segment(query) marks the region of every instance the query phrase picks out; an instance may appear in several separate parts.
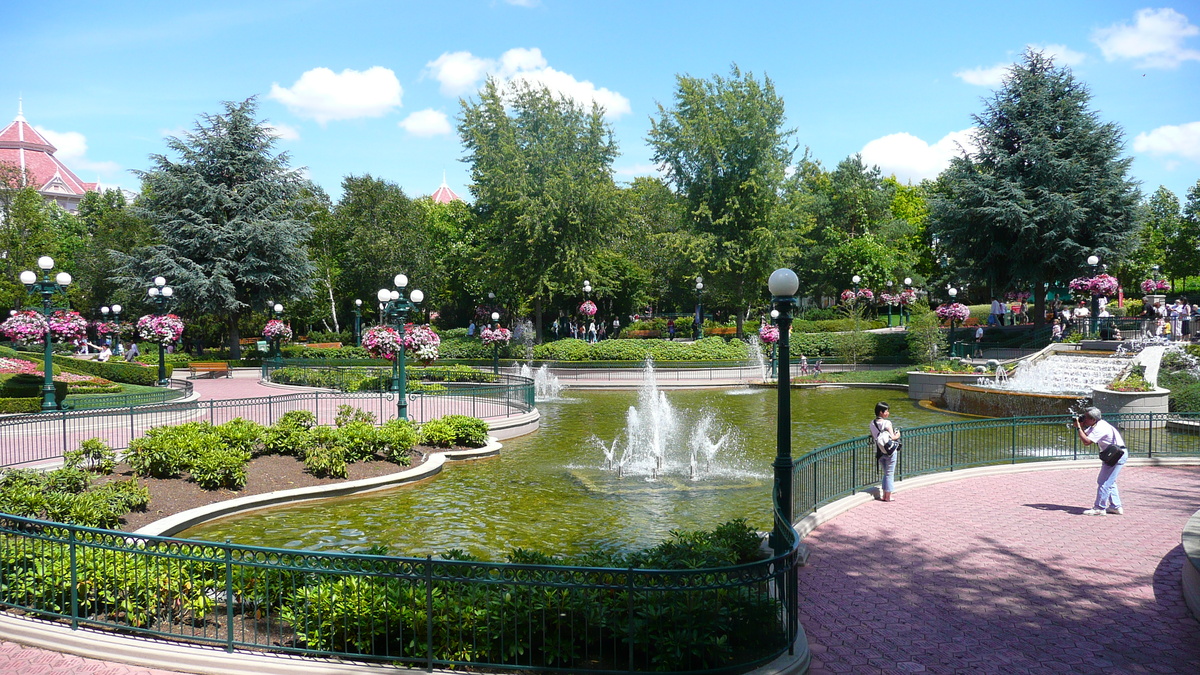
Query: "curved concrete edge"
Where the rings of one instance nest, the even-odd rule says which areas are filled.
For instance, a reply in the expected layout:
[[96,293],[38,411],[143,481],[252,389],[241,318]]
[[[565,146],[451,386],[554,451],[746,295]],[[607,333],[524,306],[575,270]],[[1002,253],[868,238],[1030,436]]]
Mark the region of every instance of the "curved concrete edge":
[[[1098,469],[1103,464],[1097,459],[1063,460],[1021,463],[982,467],[918,476],[897,481],[895,493],[967,478],[1037,471],[1048,471],[1070,469]],[[839,499],[816,510],[795,523],[795,528],[801,539],[821,525],[852,508],[876,500],[876,490],[869,492],[862,492]],[[1127,467],[1148,466],[1191,466],[1200,465],[1200,456],[1194,457],[1133,458],[1126,461]]]
[[288,504],[368,492],[400,486],[428,478],[441,472],[445,462],[477,459],[498,455],[503,445],[492,437],[486,446],[477,449],[451,451],[433,454],[422,465],[388,475],[334,484],[284,490],[232,499],[191,509],[156,521],[136,530],[131,534],[149,536],[170,536],[204,522],[219,518],[282,504]]
[[535,432],[540,426],[540,412],[536,407],[528,412],[501,418],[482,418],[488,423],[492,438],[503,440],[520,436]]
[[1197,511],[1189,520],[1183,531],[1182,540],[1185,555],[1187,559],[1182,568],[1182,591],[1187,605],[1195,618],[1200,622],[1200,511]]
[[804,675],[808,673],[811,662],[811,655],[806,634],[802,626],[797,625],[798,633],[793,654],[784,654],[767,664],[753,670],[748,671],[746,675]]
[[[216,647],[192,646],[179,643],[134,637],[94,630],[72,630],[64,624],[0,613],[0,638],[32,647],[77,655],[85,658],[124,663],[143,667],[204,674],[221,673],[225,675],[377,675],[381,673],[408,675],[417,675],[430,672],[423,669],[401,668],[383,664],[356,664],[316,658],[240,651],[228,652]],[[438,670],[433,672],[448,673],[452,671]]]

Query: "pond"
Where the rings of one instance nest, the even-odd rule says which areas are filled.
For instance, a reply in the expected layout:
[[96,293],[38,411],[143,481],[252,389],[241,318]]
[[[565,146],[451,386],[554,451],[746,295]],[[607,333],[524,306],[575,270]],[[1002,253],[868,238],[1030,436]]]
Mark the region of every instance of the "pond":
[[[177,536],[252,545],[324,551],[357,551],[383,544],[393,555],[420,556],[460,549],[488,560],[501,560],[513,547],[572,554],[592,547],[625,550],[653,545],[675,530],[705,529],[739,517],[761,530],[770,529],[772,465],[775,455],[776,391],[742,388],[728,390],[683,390],[660,393],[674,418],[671,434],[685,439],[699,431],[720,446],[710,461],[701,456],[696,464],[670,449],[660,469],[631,465],[620,473],[606,469],[604,449],[628,436],[629,408],[638,405],[640,425],[651,416],[635,391],[566,391],[563,400],[541,403],[541,428],[533,434],[505,441],[500,457],[448,464],[442,473],[419,484],[368,494],[256,511],[203,524]],[[910,427],[958,418],[918,408],[902,390],[838,388],[792,390],[793,452],[795,458],[821,445],[865,434],[877,401],[891,404],[897,427]]]

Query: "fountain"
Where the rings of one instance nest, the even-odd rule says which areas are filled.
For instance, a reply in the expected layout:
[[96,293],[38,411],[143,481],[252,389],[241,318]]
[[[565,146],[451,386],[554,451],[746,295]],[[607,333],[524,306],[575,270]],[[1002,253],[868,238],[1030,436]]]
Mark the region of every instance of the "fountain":
[[769,377],[769,365],[765,357],[760,340],[757,335],[751,335],[749,342],[749,348],[750,362],[758,367],[762,381],[767,381]]
[[625,429],[609,442],[593,436],[593,443],[600,447],[605,457],[604,469],[617,472],[618,476],[641,476],[653,481],[666,474],[686,475],[690,480],[725,472],[729,469],[714,462],[727,448],[733,449],[734,431],[720,423],[712,410],[703,409],[692,419],[685,419],[685,413],[676,409],[658,388],[653,364],[648,358],[644,371],[642,384],[639,389],[637,404],[627,409]]
[[551,373],[547,365],[543,364],[536,371],[532,370],[528,364],[522,364],[519,369],[519,375],[534,380],[536,402],[558,401],[565,386],[558,377]]

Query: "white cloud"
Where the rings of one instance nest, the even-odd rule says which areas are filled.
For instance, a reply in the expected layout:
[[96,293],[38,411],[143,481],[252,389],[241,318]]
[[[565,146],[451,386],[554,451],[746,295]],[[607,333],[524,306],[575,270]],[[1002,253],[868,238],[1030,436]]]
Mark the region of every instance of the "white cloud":
[[[78,132],[57,132],[35,125],[35,130],[49,141],[56,149],[54,156],[78,175],[88,172],[110,175],[121,173],[121,168],[117,163],[110,161],[94,161],[86,157],[87,149],[87,141],[85,136]],[[81,175],[82,180],[88,181],[88,177]]]
[[300,139],[300,133],[298,128],[293,126],[282,123],[264,123],[262,126],[267,132],[282,140],[292,141]]
[[425,109],[411,114],[399,123],[399,126],[415,136],[422,137],[427,137],[450,134],[453,130],[446,114],[440,111],[432,109]]
[[1173,68],[1188,60],[1200,60],[1200,50],[1186,48],[1184,43],[1186,39],[1200,34],[1200,28],[1190,23],[1186,16],[1170,8],[1154,9],[1147,8],[1136,11],[1134,26],[1124,22],[1094,31],[1092,39],[1101,49],[1107,60],[1134,59],[1143,67]]
[[1087,59],[1086,54],[1072,50],[1065,45],[1057,44],[1040,45],[1034,44],[1030,44],[1027,46],[1037,51],[1041,51],[1052,58],[1055,66],[1075,66],[1082,63]]
[[604,108],[608,117],[615,118],[632,112],[629,100],[617,92],[596,85],[586,80],[579,80],[567,73],[551,68],[539,49],[514,48],[507,51],[497,59],[478,57],[466,51],[444,53],[437,59],[426,64],[427,72],[440,82],[442,94],[458,96],[475,90],[487,76],[491,75],[503,84],[521,82],[536,86],[544,86],[554,93],[568,97],[586,106],[596,103]]
[[540,5],[540,0],[505,0],[506,3],[511,5],[529,8],[535,7]]
[[997,86],[1001,85],[1006,74],[1011,66],[1009,63],[1002,63],[991,67],[979,67],[957,71],[954,75],[969,84],[979,86]]
[[1200,121],[1178,125],[1168,125],[1159,127],[1149,132],[1138,133],[1133,142],[1134,151],[1160,156],[1177,155],[1200,163]]
[[861,151],[864,163],[868,165],[878,165],[884,175],[895,175],[899,181],[916,183],[923,179],[933,179],[947,167],[952,157],[961,155],[960,146],[969,152],[976,148],[973,141],[974,127],[963,130],[951,132],[932,145],[917,137],[907,133],[891,134],[868,142]]
[[294,114],[314,119],[324,126],[328,121],[370,117],[379,117],[402,105],[402,88],[393,71],[376,65],[362,72],[348,69],[338,74],[329,69],[321,67],[307,71],[288,89],[273,83],[269,97],[286,105]]

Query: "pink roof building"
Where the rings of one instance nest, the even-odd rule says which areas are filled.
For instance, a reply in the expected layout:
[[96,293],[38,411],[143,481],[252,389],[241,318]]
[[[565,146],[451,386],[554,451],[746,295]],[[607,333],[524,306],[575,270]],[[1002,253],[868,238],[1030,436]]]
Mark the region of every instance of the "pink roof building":
[[18,168],[30,183],[48,200],[53,200],[68,212],[75,212],[85,193],[98,190],[98,183],[85,183],[53,155],[58,150],[24,119],[20,106],[14,121],[0,131],[0,161]]
[[446,182],[444,174],[443,180],[440,186],[430,197],[432,201],[445,204],[455,201],[463,201],[460,197],[449,188]]

